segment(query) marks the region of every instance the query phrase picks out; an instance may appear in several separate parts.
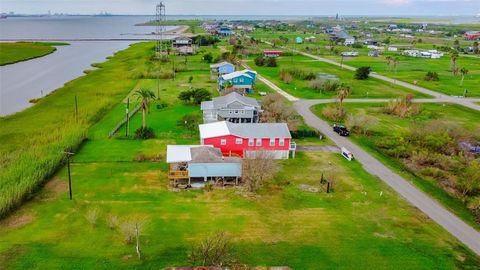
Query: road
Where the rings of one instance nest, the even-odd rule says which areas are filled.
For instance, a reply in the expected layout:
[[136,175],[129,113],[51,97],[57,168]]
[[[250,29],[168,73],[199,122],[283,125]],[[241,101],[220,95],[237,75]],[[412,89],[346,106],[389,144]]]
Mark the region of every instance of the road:
[[[259,80],[263,82],[277,92],[289,100],[293,102],[296,110],[304,119],[307,124],[316,129],[329,138],[339,147],[345,147],[351,151],[355,157],[357,161],[361,163],[366,171],[380,179],[403,197],[412,205],[420,210],[450,233],[479,256],[480,256],[480,233],[445,208],[439,203],[418,189],[405,179],[395,173],[367,152],[346,138],[338,136],[332,129],[330,125],[313,114],[310,109],[315,104],[332,102],[335,100],[301,100],[287,93],[273,83],[261,76],[258,76]],[[434,99],[416,100],[424,102],[450,102],[450,99],[445,99],[445,97],[440,96]],[[384,102],[389,100],[355,99],[350,99],[345,102]],[[473,100],[468,100],[468,102],[473,102]]]

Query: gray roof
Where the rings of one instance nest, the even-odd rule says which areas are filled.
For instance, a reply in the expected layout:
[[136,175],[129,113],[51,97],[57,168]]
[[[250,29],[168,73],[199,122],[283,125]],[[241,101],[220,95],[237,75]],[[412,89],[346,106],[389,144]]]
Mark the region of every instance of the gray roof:
[[220,149],[208,146],[204,146],[202,147],[194,147],[190,149],[191,153],[192,159],[189,163],[241,163],[241,159],[237,157],[223,157],[221,152]]
[[232,92],[227,95],[219,97],[213,98],[213,100],[212,101],[208,101],[202,102],[201,107],[202,110],[211,109],[219,109],[227,107],[227,105],[237,101],[247,106],[256,107],[260,108],[261,107],[257,100],[254,98],[246,97],[241,95],[236,92]]
[[237,124],[229,122],[225,122],[231,134],[241,137],[246,138],[292,138],[288,127],[286,123],[243,123]]
[[210,68],[218,68],[225,65],[232,65],[232,66],[234,65],[228,62],[224,61],[225,62],[222,62],[215,64],[210,65]]

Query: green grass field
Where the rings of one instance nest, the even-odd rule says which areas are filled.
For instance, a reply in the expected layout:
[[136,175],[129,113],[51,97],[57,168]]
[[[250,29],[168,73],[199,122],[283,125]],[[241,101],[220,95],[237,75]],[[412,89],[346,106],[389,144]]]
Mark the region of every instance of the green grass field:
[[350,86],[351,90],[350,98],[393,98],[411,93],[418,97],[430,97],[423,94],[415,92],[397,85],[393,85],[376,79],[370,78],[366,80],[354,80],[354,72],[344,69],[322,62],[313,60],[305,56],[299,55],[293,56],[285,56],[278,58],[278,67],[274,68],[270,67],[257,67],[252,60],[247,63],[261,75],[270,80],[289,93],[297,97],[310,99],[321,98],[331,98],[336,96],[336,92],[322,92],[312,89],[309,84],[311,82],[305,80],[295,79],[289,84],[283,82],[280,78],[280,72],[282,68],[296,68],[308,70],[317,73],[323,72],[334,75],[340,78],[340,82],[344,83]]
[[[242,189],[230,188],[211,191],[195,190],[176,192],[170,190],[166,175],[165,150],[167,144],[198,144],[198,136],[176,125],[184,114],[199,112],[199,106],[181,103],[177,98],[180,92],[191,87],[204,87],[216,95],[214,82],[209,79],[209,66],[200,60],[201,55],[190,57],[186,66],[177,58],[177,66],[184,71],[177,73],[176,80],[161,80],[159,100],[151,103],[147,121],[154,130],[157,138],[143,141],[124,136],[124,127],[111,140],[106,136],[125,114],[125,98],[136,89],[148,87],[156,93],[156,82],[149,78],[138,78],[153,66],[150,60],[154,43],[141,43],[117,54],[97,70],[68,84],[26,111],[0,120],[3,146],[2,155],[28,142],[21,152],[38,151],[34,146],[44,139],[46,146],[57,143],[68,130],[75,127],[71,102],[74,95],[79,95],[82,120],[81,132],[85,132],[86,139],[72,159],[73,202],[68,199],[67,171],[65,167],[54,173],[39,193],[8,217],[0,221],[0,265],[6,269],[124,269],[160,269],[164,267],[188,265],[188,254],[193,246],[212,233],[224,230],[231,238],[232,252],[240,262],[254,266],[288,265],[296,269],[336,268],[342,269],[472,269],[480,265],[480,259],[451,236],[375,178],[365,172],[359,163],[347,161],[335,153],[297,153],[297,159],[281,161],[281,171],[255,195],[247,194]],[[144,221],[141,239],[142,260],[137,259],[134,245],[125,243],[119,227],[130,220]],[[320,186],[319,181],[322,173],[333,183],[334,193],[311,193],[300,190],[300,185]],[[140,126],[141,117],[139,113],[131,120],[130,133]],[[45,139],[44,129],[58,129],[57,137]],[[94,225],[85,218],[93,209],[99,213]],[[120,225],[110,229],[106,222],[112,216],[117,217]],[[62,112],[70,122],[53,121]],[[16,162],[15,156],[9,156],[1,166]],[[326,144],[318,140],[308,139],[307,144]],[[165,109],[156,108],[158,103],[169,104]],[[267,89],[261,83],[256,90]],[[131,96],[134,106],[137,101]]]
[[16,43],[0,43],[0,66],[11,64],[36,58],[44,56],[54,52],[57,49],[53,46],[68,45],[64,43],[44,43],[18,42]]
[[[474,216],[457,196],[449,193],[443,189],[437,181],[418,176],[409,171],[400,161],[390,157],[384,153],[374,144],[383,137],[400,133],[415,125],[425,125],[432,121],[436,121],[453,122],[459,124],[469,130],[474,130],[480,128],[478,120],[478,112],[457,105],[443,104],[422,104],[422,111],[420,115],[409,118],[401,118],[382,113],[383,104],[379,103],[346,103],[347,114],[360,115],[364,114],[373,116],[378,119],[378,123],[372,130],[372,135],[365,136],[365,135],[352,134],[350,138],[398,173],[410,180],[418,187],[448,208],[458,216],[476,228],[480,230],[480,224],[477,223]],[[325,119],[322,114],[322,110],[327,105],[318,105],[311,108],[318,117]]]

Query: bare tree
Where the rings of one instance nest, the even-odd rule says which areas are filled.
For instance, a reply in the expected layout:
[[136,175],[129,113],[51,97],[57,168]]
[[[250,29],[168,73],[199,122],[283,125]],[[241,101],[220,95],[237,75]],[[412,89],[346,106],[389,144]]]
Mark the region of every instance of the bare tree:
[[293,108],[287,104],[281,95],[277,93],[272,93],[264,97],[262,101],[262,107],[264,111],[261,116],[262,122],[276,123],[283,122],[287,123],[290,130],[296,130],[299,125],[299,118],[297,114]]
[[203,266],[214,266],[216,267],[229,266],[235,262],[230,252],[230,240],[227,236],[225,232],[218,232],[204,239],[198,246],[194,247],[190,253],[189,258],[190,262],[194,265],[199,264]]
[[347,117],[346,122],[346,126],[351,130],[355,132],[362,133],[363,135],[367,135],[378,123],[378,119],[375,117],[363,114],[357,115],[353,115],[351,114]]
[[262,151],[257,151],[253,157],[245,157],[243,161],[243,166],[242,179],[245,183],[249,192],[256,192],[264,183],[272,178],[278,172],[279,168],[277,163],[268,152]]

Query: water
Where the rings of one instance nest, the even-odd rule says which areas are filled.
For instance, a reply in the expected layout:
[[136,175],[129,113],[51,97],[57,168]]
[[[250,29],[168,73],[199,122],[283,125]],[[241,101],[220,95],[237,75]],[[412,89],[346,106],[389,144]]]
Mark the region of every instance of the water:
[[[43,57],[5,66],[0,67],[0,116],[8,115],[22,110],[32,105],[29,100],[41,97],[61,87],[66,83],[82,75],[85,69],[92,69],[91,63],[104,62],[106,57],[117,51],[125,49],[136,40],[146,40],[156,38],[151,33],[155,31],[155,27],[134,25],[151,20],[152,16],[121,16],[103,17],[83,16],[67,17],[25,17],[4,19],[0,20],[0,40],[54,40],[61,41],[68,40],[69,46],[58,46],[56,52]],[[176,27],[165,27],[168,32]],[[72,41],[81,39],[90,41]],[[172,38],[173,34],[165,37]]]
[[79,42],[71,42],[69,46],[58,46],[57,51],[49,55],[27,61],[0,67],[0,115],[3,116],[20,111],[32,105],[28,100],[41,97],[63,86],[65,83],[78,77],[84,75],[83,70],[92,69],[91,64],[105,61],[105,57],[111,55],[115,52],[127,48],[133,41],[81,41]]

